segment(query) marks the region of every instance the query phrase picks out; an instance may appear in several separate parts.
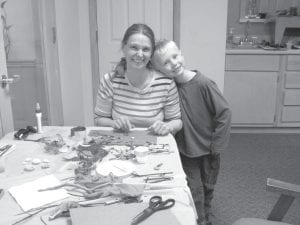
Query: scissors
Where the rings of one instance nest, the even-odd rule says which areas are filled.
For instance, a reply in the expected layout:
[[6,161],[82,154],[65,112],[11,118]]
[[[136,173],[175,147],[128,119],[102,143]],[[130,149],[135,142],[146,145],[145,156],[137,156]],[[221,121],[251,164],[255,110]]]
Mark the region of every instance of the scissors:
[[132,220],[131,225],[136,225],[143,221],[157,211],[162,210],[168,209],[174,206],[175,204],[175,200],[173,199],[168,199],[164,201],[162,201],[162,197],[160,196],[154,196],[150,198],[149,203],[149,207],[144,210],[135,217]]

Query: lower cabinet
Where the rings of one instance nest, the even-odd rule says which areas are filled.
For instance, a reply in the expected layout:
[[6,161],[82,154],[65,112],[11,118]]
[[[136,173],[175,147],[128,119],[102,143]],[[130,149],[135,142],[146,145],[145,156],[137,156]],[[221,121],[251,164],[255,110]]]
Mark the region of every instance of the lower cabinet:
[[300,127],[300,55],[289,55],[286,59],[283,82],[282,95],[282,105],[280,113],[281,113],[279,125],[285,127]]
[[296,55],[288,54],[269,55],[265,54],[261,55],[248,54],[228,54],[226,58],[225,80],[224,87],[224,94],[229,103],[232,110],[232,127],[251,127],[286,128],[288,127],[295,128],[300,128],[300,54]]
[[277,86],[278,72],[251,72],[235,71],[225,72],[225,79],[224,94],[228,101],[232,110],[232,123],[236,125],[245,125],[249,126],[266,125],[273,125],[275,121],[276,106]]

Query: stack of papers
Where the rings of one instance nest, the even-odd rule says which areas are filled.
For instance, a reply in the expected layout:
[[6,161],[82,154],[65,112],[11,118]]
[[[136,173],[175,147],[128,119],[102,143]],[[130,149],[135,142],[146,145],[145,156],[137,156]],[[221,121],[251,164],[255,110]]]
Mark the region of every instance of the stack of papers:
[[33,181],[25,183],[24,184],[12,187],[9,190],[10,193],[24,211],[39,207],[69,197],[65,189],[61,189],[46,191],[39,192],[38,190],[56,186],[61,184],[59,180],[53,175],[48,175]]

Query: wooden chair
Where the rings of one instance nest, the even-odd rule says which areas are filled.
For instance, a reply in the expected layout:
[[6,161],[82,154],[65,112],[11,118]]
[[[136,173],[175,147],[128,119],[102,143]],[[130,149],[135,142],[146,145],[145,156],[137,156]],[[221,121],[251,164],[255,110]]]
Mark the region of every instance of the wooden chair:
[[293,184],[273,179],[269,178],[267,180],[267,191],[271,191],[276,192],[281,194],[278,200],[274,206],[267,219],[249,218],[242,218],[234,222],[233,225],[290,225],[290,224],[282,222],[281,222],[283,218],[287,212],[293,202],[295,198],[300,197],[300,185]]

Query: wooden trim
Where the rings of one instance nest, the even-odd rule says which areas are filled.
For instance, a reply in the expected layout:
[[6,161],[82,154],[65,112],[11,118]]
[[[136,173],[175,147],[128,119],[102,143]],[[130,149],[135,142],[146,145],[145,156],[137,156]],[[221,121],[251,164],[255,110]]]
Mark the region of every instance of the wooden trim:
[[300,185],[298,184],[294,184],[270,178],[268,178],[267,181],[267,191],[270,191],[275,192],[289,196],[300,197]]
[[[11,101],[9,93],[9,85],[6,85],[6,87],[2,87],[2,85],[0,85],[0,118],[1,124],[0,122],[1,133],[0,131],[1,136],[14,130],[13,117],[11,103]],[[0,32],[0,75],[7,75],[7,69],[6,58],[4,48],[4,43],[3,34],[4,33]],[[2,20],[0,20],[0,31],[2,31]]]
[[252,133],[257,134],[268,133],[272,134],[273,133],[278,133],[295,134],[299,134],[300,132],[300,126],[296,127],[292,127],[288,126],[289,127],[232,127],[231,129],[231,133]]
[[180,48],[180,25],[181,15],[180,11],[181,7],[181,1],[179,0],[173,0],[173,39]]
[[62,98],[61,89],[61,81],[60,77],[59,64],[58,49],[57,42],[53,40],[53,30],[56,26],[55,15],[55,4],[54,0],[43,0],[37,2],[38,6],[40,15],[40,21],[39,25],[41,28],[41,40],[44,69],[44,73],[46,92],[46,98],[48,102],[47,106],[48,110],[49,125],[64,125],[63,112]]
[[91,45],[90,43],[91,53],[92,76],[93,88],[93,106],[95,106],[96,98],[98,87],[99,81],[100,83],[99,68],[99,64],[98,43],[98,37],[97,16],[97,0],[89,0],[89,12],[90,32],[90,37]]
[[279,66],[278,79],[277,94],[276,113],[276,118],[275,122],[277,126],[280,124],[282,116],[282,110],[284,95],[284,84],[285,80],[284,78],[285,74],[284,71],[284,67],[286,63],[287,57],[283,55],[281,55],[279,61]]
[[267,191],[269,191],[276,192],[281,194],[279,198],[273,208],[268,217],[268,220],[275,221],[282,221],[283,218],[289,209],[291,205],[294,201],[296,197],[300,197],[300,185],[286,182],[269,178],[267,180]]
[[280,56],[278,55],[248,55],[243,54],[239,55],[227,55],[226,57],[225,66],[225,70],[228,71],[275,71],[275,72],[279,71]]
[[34,60],[27,60],[23,59],[25,60],[9,60],[7,63],[7,67],[23,67],[21,68],[26,67],[35,67],[39,64],[41,63],[38,63]]
[[0,138],[2,138],[4,136],[2,128],[2,117],[0,112]]
[[295,198],[295,197],[290,196],[282,194],[279,198],[275,205],[274,206],[267,219],[273,221],[282,221],[283,218],[289,209]]

